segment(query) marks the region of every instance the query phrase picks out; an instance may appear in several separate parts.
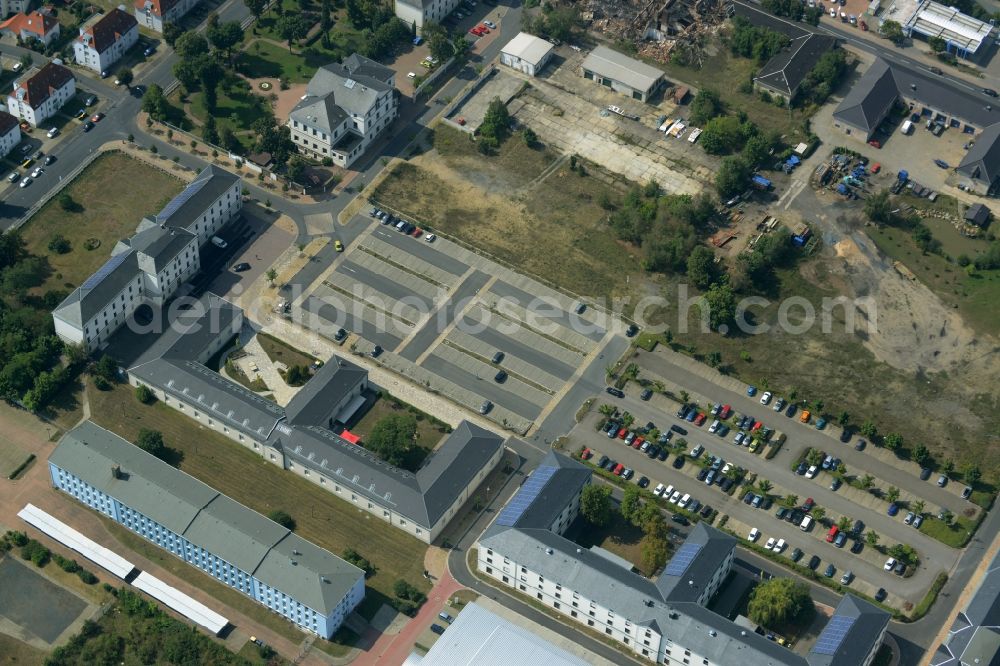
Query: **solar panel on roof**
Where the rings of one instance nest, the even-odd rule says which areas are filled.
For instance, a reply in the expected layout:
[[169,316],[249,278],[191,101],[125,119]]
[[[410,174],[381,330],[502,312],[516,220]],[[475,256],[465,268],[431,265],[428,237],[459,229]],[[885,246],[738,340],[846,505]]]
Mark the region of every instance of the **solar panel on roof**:
[[123,252],[113,256],[84,282],[81,289],[91,289],[97,286],[105,278],[116,269],[125,261],[129,254],[128,252]]
[[683,543],[667,565],[663,574],[674,576],[682,576],[703,547],[701,543]]
[[194,195],[200,191],[207,181],[203,180],[196,180],[167,204],[157,217],[159,221],[166,220],[176,212],[179,208],[190,200]]
[[847,616],[835,615],[823,630],[820,635],[812,650],[815,654],[834,655],[838,649],[857,618]]
[[496,525],[507,526],[513,526],[531,505],[549,480],[559,468],[548,466],[540,466],[525,482],[513,498],[501,511],[496,520]]

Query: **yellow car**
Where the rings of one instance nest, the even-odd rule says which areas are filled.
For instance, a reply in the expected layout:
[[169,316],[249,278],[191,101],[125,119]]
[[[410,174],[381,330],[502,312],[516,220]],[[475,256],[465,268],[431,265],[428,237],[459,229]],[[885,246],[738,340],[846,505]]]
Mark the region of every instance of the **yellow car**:
[[762,441],[758,439],[754,439],[749,447],[749,452],[754,453],[759,449]]
[[338,252],[343,252],[344,248],[343,244],[340,240],[336,240],[335,243],[335,250]]
[[31,166],[34,162],[32,158],[26,158],[21,164],[21,168],[27,168]]

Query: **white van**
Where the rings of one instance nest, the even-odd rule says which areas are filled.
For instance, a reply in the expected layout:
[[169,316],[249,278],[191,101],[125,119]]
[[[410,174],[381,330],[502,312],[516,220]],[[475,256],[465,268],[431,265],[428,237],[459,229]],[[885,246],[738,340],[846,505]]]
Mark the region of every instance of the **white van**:
[[901,125],[900,132],[905,135],[908,135],[912,133],[914,126],[912,121],[907,120]]
[[669,499],[674,491],[674,486],[670,485],[668,485],[662,494],[662,497],[669,500]]
[[210,241],[217,247],[221,249],[225,249],[228,245],[226,241],[217,236],[213,236]]
[[800,525],[803,532],[807,531],[812,527],[813,520],[810,515],[806,515],[803,519]]
[[685,508],[688,504],[690,502],[691,498],[690,494],[685,493],[681,498],[677,505],[681,508]]
[[777,553],[781,553],[786,547],[786,543],[783,538],[779,538],[777,542],[773,547],[773,551]]

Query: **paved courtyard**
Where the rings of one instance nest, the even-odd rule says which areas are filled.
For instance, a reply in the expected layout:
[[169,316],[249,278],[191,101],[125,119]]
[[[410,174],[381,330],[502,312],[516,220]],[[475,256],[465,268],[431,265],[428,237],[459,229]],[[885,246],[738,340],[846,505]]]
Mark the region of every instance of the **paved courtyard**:
[[[427,242],[374,223],[293,305],[294,316],[306,327],[332,340],[340,327],[359,336],[354,349],[365,353],[378,345],[384,350],[377,361],[478,412],[487,400],[494,404],[486,416],[516,430],[526,430],[569,383],[578,369],[593,361],[620,326],[589,307],[578,314],[576,301],[446,239]],[[497,364],[492,361],[498,351],[504,356]]]

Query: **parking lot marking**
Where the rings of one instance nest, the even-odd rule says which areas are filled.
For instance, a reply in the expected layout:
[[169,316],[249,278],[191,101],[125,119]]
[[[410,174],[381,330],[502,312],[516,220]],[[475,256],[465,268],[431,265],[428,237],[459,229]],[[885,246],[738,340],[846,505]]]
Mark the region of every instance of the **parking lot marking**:
[[477,270],[473,268],[469,268],[451,287],[442,299],[438,302],[434,308],[430,311],[419,321],[411,332],[405,337],[400,345],[397,349],[397,352],[407,347],[413,340],[425,327],[438,318],[440,310],[447,307],[453,300],[455,295],[465,283]]
[[[426,350],[420,354],[414,362],[417,365],[422,365],[434,349],[443,342],[446,337],[455,327],[457,323],[472,306],[476,303],[478,299],[474,299],[466,302],[460,310],[455,311],[447,326],[443,329],[435,339],[432,344],[428,346]],[[497,279],[496,275],[491,277],[479,291],[481,293],[490,289]]]

